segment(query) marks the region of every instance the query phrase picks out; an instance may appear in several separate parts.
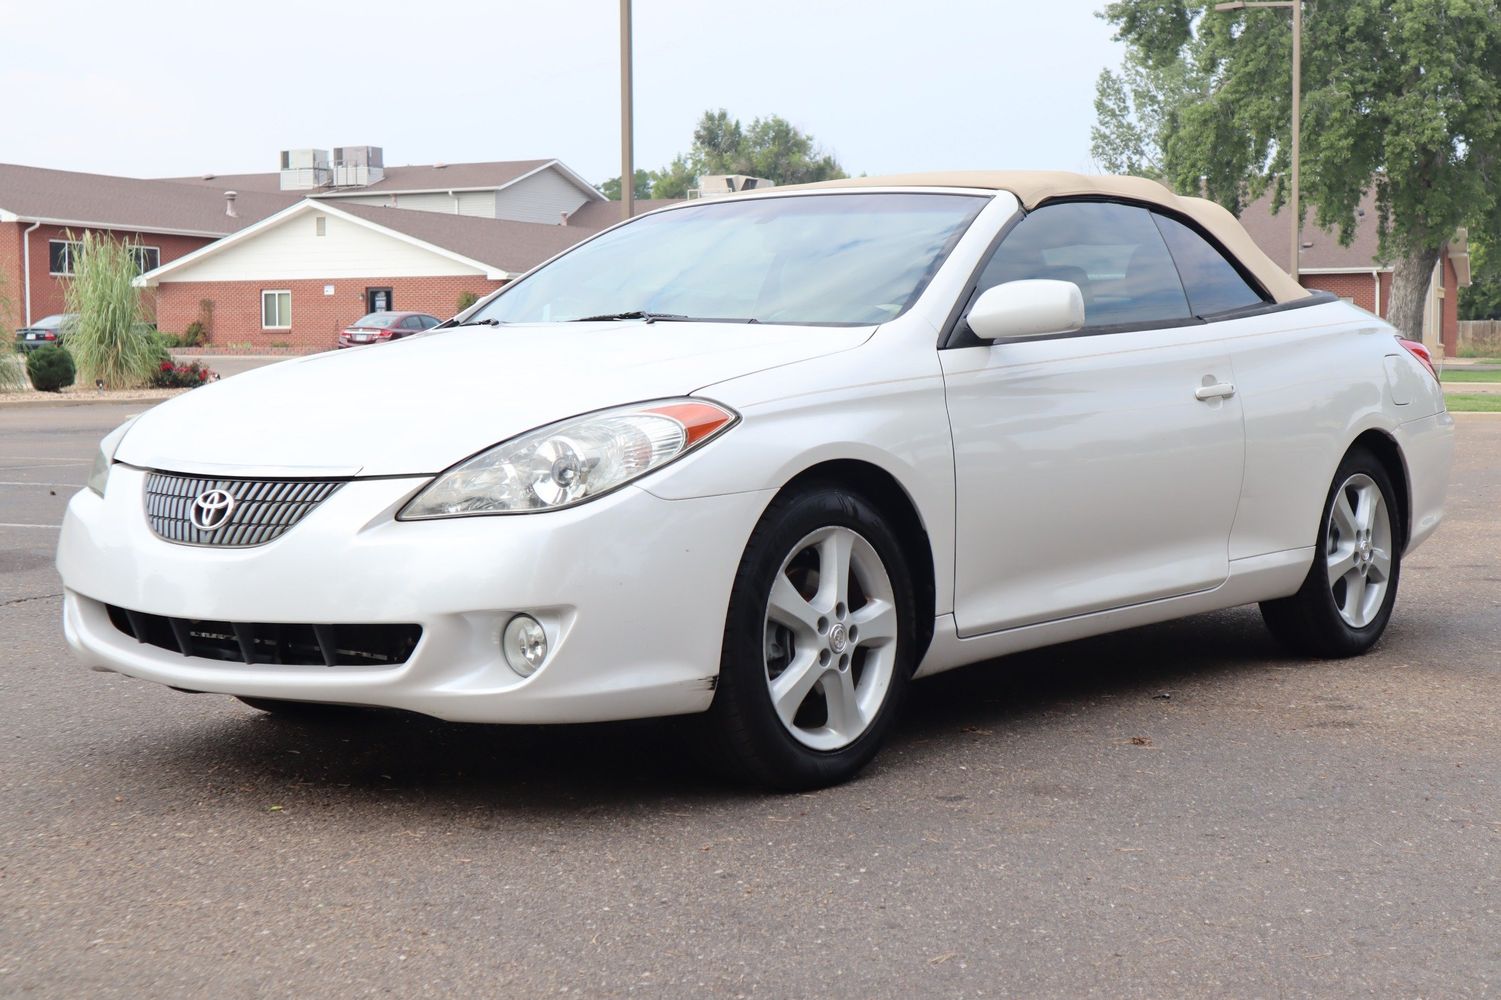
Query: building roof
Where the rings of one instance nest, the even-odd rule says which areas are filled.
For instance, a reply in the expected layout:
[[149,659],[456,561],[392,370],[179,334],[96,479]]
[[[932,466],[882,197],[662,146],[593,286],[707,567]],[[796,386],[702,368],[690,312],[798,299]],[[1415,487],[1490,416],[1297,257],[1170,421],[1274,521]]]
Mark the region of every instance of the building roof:
[[246,241],[296,216],[311,213],[336,216],[423,248],[477,270],[494,281],[514,278],[591,236],[597,229],[583,227],[529,223],[341,202],[335,203],[320,199],[302,199],[287,208],[233,234],[139,276],[135,284],[152,288],[176,272]]
[[1279,303],[1303,298],[1310,294],[1264,252],[1229,211],[1216,203],[1200,198],[1177,196],[1157,182],[1137,177],[1106,175],[1086,175],[1057,171],[959,171],[852,178],[748,192],[730,197],[756,197],[790,191],[874,187],[946,187],[1010,191],[1028,209],[1055,198],[1100,195],[1160,205],[1192,219],[1241,261]]
[[[1357,210],[1355,235],[1349,247],[1340,245],[1338,229],[1327,231],[1315,225],[1310,205],[1300,233],[1300,271],[1311,273],[1323,271],[1356,271],[1366,273],[1376,270],[1390,270],[1391,264],[1378,261],[1379,225],[1375,194],[1372,190],[1365,195]],[[1276,261],[1287,261],[1290,251],[1290,218],[1287,205],[1274,215],[1271,209],[1272,193],[1268,192],[1241,210],[1240,222],[1255,241]]]
[[[330,197],[425,191],[484,190],[501,188],[550,166],[555,167],[582,189],[596,198],[603,198],[597,190],[556,159],[533,159],[527,160],[396,166],[384,166],[382,179],[365,186],[340,189],[323,188],[285,193],[293,196]],[[169,178],[174,182],[222,189],[227,185],[232,189],[242,191],[280,192],[280,172]]]
[[[299,198],[293,193],[244,191],[229,187],[181,184],[168,181],[119,177],[0,163],[0,219],[120,230],[216,236],[227,235],[291,205]],[[235,218],[226,214],[225,190],[237,190]]]
[[340,202],[337,210],[411,237],[433,246],[443,248],[512,275],[518,275],[582,241],[603,227],[581,227],[532,223]]
[[[581,227],[597,231],[610,227],[623,220],[621,201],[607,201],[586,202],[570,214],[567,221],[568,227]],[[640,215],[660,208],[683,203],[683,199],[637,199],[634,203],[635,214]]]

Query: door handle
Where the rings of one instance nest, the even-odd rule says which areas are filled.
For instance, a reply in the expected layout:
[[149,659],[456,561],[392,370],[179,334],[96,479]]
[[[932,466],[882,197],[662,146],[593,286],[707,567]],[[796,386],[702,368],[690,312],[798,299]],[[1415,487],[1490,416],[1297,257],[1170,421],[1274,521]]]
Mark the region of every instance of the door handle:
[[1216,383],[1203,385],[1195,389],[1194,395],[1197,400],[1204,401],[1220,398],[1228,398],[1234,395],[1236,390],[1233,383],[1220,382]]

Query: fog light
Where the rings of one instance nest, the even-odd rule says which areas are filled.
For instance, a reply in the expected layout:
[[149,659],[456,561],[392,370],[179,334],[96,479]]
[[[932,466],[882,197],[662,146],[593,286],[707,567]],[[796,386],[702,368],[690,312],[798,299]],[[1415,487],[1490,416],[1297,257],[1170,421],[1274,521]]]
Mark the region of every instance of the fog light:
[[538,621],[529,615],[521,614],[512,618],[503,631],[501,643],[504,656],[509,666],[523,677],[530,676],[545,660],[548,650],[546,633]]

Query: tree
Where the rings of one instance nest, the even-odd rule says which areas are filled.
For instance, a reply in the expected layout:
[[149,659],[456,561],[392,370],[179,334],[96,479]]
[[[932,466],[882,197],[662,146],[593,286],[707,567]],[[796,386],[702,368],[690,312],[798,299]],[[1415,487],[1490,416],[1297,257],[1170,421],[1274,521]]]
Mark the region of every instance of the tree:
[[1463,320],[1492,320],[1501,319],[1501,261],[1495,260],[1488,242],[1477,240],[1472,236],[1470,243],[1471,285],[1460,291],[1458,317]]
[[[1406,336],[1419,336],[1428,278],[1445,241],[1463,224],[1485,232],[1501,232],[1501,198],[1492,179],[1501,142],[1501,0],[1304,0],[1302,196],[1316,207],[1315,222],[1353,239],[1357,207],[1366,189],[1376,188],[1382,256],[1395,262],[1389,317]],[[1148,123],[1142,143],[1157,142],[1165,177],[1177,190],[1203,190],[1233,211],[1272,188],[1274,211],[1286,203],[1289,168],[1291,35],[1286,17],[1264,9],[1217,14],[1211,0],[1114,0],[1103,13],[1128,48],[1127,79],[1133,59],[1150,74],[1176,74],[1205,85],[1175,99],[1171,89],[1164,91],[1163,131],[1153,134]]]
[[[638,167],[635,171],[634,198],[638,200],[644,200],[652,197],[652,173]],[[598,189],[608,200],[617,201],[622,199],[620,176],[617,175],[599,184]]]
[[[753,120],[748,129],[724,109],[706,111],[695,126],[691,150],[674,158],[668,165],[653,171],[636,170],[636,198],[685,198],[704,174],[745,174],[766,178],[783,185],[847,177],[837,160],[818,146],[813,137],[777,115]],[[619,200],[619,177],[603,182],[598,188],[611,200]]]
[[1104,69],[1097,80],[1094,104],[1097,122],[1091,127],[1091,154],[1097,165],[1107,172],[1147,177],[1172,186],[1163,149],[1175,128],[1178,110],[1205,93],[1205,85],[1197,73],[1192,72],[1192,61],[1182,58],[1158,67],[1147,66],[1136,53],[1129,53],[1119,73]]

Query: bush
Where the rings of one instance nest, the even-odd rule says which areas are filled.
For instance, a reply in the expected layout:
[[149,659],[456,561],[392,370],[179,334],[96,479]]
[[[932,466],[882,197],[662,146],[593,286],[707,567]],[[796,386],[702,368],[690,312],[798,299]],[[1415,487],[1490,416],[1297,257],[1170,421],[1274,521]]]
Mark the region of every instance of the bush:
[[196,320],[187,325],[179,338],[176,346],[185,347],[199,347],[205,342],[206,338],[205,326],[203,322]]
[[76,372],[73,359],[68,350],[60,346],[46,346],[31,352],[26,361],[27,373],[34,388],[39,391],[48,392],[60,392],[63,388],[74,384]]
[[196,362],[186,365],[174,363],[170,358],[160,361],[150,381],[152,388],[194,388],[216,377],[210,369]]
[[479,300],[479,296],[475,293],[471,291],[465,291],[460,293],[457,302],[456,312],[462,312],[472,306]]
[[65,289],[66,310],[79,315],[68,335],[68,345],[85,380],[102,379],[110,388],[124,388],[143,384],[150,380],[154,355],[153,342],[146,332],[139,291],[131,284],[138,273],[136,258],[129,247],[105,234],[85,232],[80,241],[73,274]]

